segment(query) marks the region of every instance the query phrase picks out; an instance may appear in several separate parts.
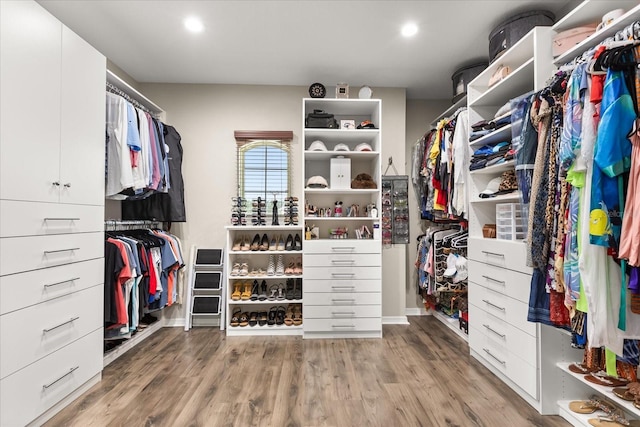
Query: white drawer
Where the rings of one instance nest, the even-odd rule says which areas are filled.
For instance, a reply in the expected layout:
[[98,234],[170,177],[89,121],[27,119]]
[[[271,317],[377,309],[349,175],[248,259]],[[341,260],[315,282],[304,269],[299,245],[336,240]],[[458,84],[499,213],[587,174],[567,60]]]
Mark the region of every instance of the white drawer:
[[305,308],[311,306],[335,306],[339,307],[357,305],[380,305],[382,300],[380,291],[376,292],[365,292],[361,293],[345,292],[336,293],[306,292],[304,294],[304,304]]
[[486,288],[491,289],[528,304],[530,294],[531,282],[531,275],[526,274],[519,272],[476,261],[470,260],[468,264],[469,280]]
[[103,283],[104,279],[104,257],[81,262],[0,277],[0,315],[74,292]]
[[353,239],[335,240],[327,239],[325,240],[305,240],[305,254],[318,253],[323,253],[327,254],[332,253],[355,253],[362,254],[366,253],[370,254],[374,253],[381,254],[381,240],[359,240]]
[[470,348],[497,370],[510,379],[525,392],[531,396],[537,399],[538,381],[538,372],[536,368],[513,354],[508,352],[501,344],[474,327],[470,327],[469,334],[469,342]]
[[534,337],[537,336],[537,328],[535,323],[527,321],[528,309],[528,305],[507,296],[501,293],[483,287],[473,283],[469,283],[469,302],[479,308],[510,324]]
[[103,333],[100,329],[55,352],[0,381],[0,426],[24,426],[36,418],[101,371],[103,366]]
[[97,329],[101,329],[103,324],[103,312],[96,308],[103,307],[103,286],[99,285],[87,289],[4,315],[0,317],[0,335],[2,339],[2,344],[0,348],[0,379],[80,338]]
[[327,279],[335,281],[349,281],[356,280],[381,279],[381,267],[308,267],[303,270],[304,279]]
[[104,230],[104,206],[77,205],[20,201],[6,200],[0,200],[0,237],[8,237],[73,233],[84,232],[100,232]]
[[370,292],[381,293],[381,284],[380,280],[304,280],[303,288],[304,292],[305,304],[306,304],[307,293],[319,293],[340,294],[341,298],[343,294],[349,294],[360,292]]
[[309,319],[351,319],[360,318],[381,317],[381,305],[337,306],[311,306],[305,305],[304,310],[304,318],[306,322]]
[[344,254],[334,253],[332,254],[313,254],[305,255],[303,259],[304,265],[305,268],[310,267],[358,267],[381,266],[381,254]]
[[510,241],[497,239],[469,238],[468,247],[468,255],[469,259],[488,264],[521,272],[527,274],[532,274],[532,268],[526,265],[526,246],[524,242],[520,241]]
[[533,366],[537,366],[537,342],[536,338],[495,317],[472,304],[469,304],[469,318],[473,323],[475,328],[483,331],[485,335],[492,337],[494,341],[502,344],[509,352],[514,354],[528,363]]
[[358,331],[378,331],[382,329],[381,317],[373,318],[334,319],[308,319],[305,312],[304,317],[304,328],[305,332],[325,332],[346,333]]
[[59,265],[67,264],[90,259],[100,258],[104,257],[104,232],[85,233],[58,235],[5,238],[0,238],[0,276]]

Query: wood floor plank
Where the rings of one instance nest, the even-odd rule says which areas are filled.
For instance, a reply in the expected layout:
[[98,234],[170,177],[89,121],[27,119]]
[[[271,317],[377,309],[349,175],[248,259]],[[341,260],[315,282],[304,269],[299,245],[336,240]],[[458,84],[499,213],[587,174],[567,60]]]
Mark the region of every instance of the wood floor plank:
[[103,373],[103,380],[44,425],[50,427],[101,427],[105,426],[186,427],[397,427],[485,427],[504,426],[507,419],[509,427],[565,427],[570,425],[557,416],[541,416],[514,392],[469,355],[468,346],[432,317],[410,317],[410,325],[384,326],[384,339],[364,339],[304,340],[299,337],[226,337],[225,333],[213,328],[197,328],[187,332],[177,328],[164,328],[108,366]]

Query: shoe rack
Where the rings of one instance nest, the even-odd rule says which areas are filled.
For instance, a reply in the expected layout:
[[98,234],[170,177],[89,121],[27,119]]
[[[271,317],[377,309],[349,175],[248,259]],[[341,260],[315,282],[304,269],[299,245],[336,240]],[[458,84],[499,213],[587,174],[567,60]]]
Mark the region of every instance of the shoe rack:
[[303,273],[302,260],[304,237],[302,226],[287,225],[261,226],[248,226],[234,225],[226,227],[227,244],[226,259],[226,332],[228,336],[287,335],[303,335]]

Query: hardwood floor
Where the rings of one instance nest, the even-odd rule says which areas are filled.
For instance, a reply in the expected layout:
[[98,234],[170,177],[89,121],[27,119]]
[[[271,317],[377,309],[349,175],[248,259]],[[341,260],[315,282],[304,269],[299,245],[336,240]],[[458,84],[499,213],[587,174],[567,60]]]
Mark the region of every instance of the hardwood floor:
[[410,317],[410,326],[384,326],[384,339],[358,340],[304,340],[300,337],[227,337],[216,328],[200,328],[185,332],[179,328],[164,328],[104,369],[102,381],[47,423],[46,426],[260,426],[287,427],[304,426],[457,427],[476,426],[481,427],[570,426],[557,416],[541,416],[485,368],[469,356],[467,345],[432,317]]

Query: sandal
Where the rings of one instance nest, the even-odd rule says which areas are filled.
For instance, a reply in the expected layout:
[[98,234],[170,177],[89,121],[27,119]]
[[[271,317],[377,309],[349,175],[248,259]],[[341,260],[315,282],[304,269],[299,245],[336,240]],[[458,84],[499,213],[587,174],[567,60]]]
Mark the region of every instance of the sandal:
[[294,308],[290,303],[287,308],[286,313],[284,320],[284,324],[287,326],[292,326],[293,324],[293,312]]
[[230,322],[230,326],[235,327],[239,325],[240,319],[240,315],[242,310],[239,308],[235,308],[237,309],[234,309]]
[[267,299],[267,285],[265,280],[263,280],[260,287],[260,292],[258,296],[258,300],[263,301]]
[[254,280],[253,283],[251,290],[250,300],[254,301],[258,300],[259,294],[259,285],[257,280]]
[[246,312],[242,312],[240,316],[239,325],[239,326],[244,327],[248,325],[249,323],[249,314]]
[[247,281],[244,285],[244,289],[241,295],[241,300],[245,301],[250,299],[251,297],[252,292],[251,289],[251,282]]
[[241,299],[241,283],[236,282],[236,283],[233,284],[233,292],[231,296],[231,298],[233,301],[237,301]]
[[589,368],[586,364],[580,363],[571,363],[568,368],[571,372],[584,375],[589,374],[593,372],[597,372],[599,370],[595,368]]
[[296,262],[293,270],[293,274],[296,275],[302,275],[303,270],[302,269],[302,265],[301,260],[300,260]]
[[267,324],[268,319],[268,315],[266,311],[263,311],[259,313],[258,318],[258,322],[259,326],[263,326]]
[[278,285],[274,285],[276,284],[272,285],[271,285],[269,289],[270,293],[268,297],[268,300],[273,301],[275,301],[278,293]]
[[637,396],[628,389],[629,388],[623,387],[617,387],[612,390],[612,391],[616,396],[626,401],[635,401],[636,397]]
[[297,278],[296,280],[295,278],[294,290],[293,299],[298,300],[302,300],[302,280],[301,278]]
[[284,320],[286,315],[286,311],[284,307],[283,306],[279,306],[277,309],[276,314],[276,322],[275,320],[276,325],[282,325],[284,324]]
[[286,282],[286,288],[285,297],[288,301],[294,299],[294,292],[295,288],[294,281],[293,279],[287,279]]
[[276,317],[277,307],[271,307],[268,314],[268,318],[267,322],[269,326],[275,325],[276,321]]
[[288,266],[284,269],[284,274],[287,275],[293,275],[294,273],[294,269],[295,265],[294,262],[289,262]]
[[258,313],[256,312],[251,312],[249,316],[249,326],[256,326],[258,322]]
[[628,384],[629,382],[628,380],[607,375],[603,370],[598,372],[586,375],[584,378],[588,381],[599,385],[611,387],[618,387],[623,386]]
[[293,317],[293,323],[295,326],[299,326],[303,323],[302,312],[302,304],[298,304],[294,306]]
[[231,276],[239,276],[240,274],[240,267],[241,267],[240,263],[236,262],[235,264],[234,262],[232,269],[230,273]]
[[275,299],[280,301],[285,299],[285,288],[283,284],[281,282],[278,286],[278,292]]

